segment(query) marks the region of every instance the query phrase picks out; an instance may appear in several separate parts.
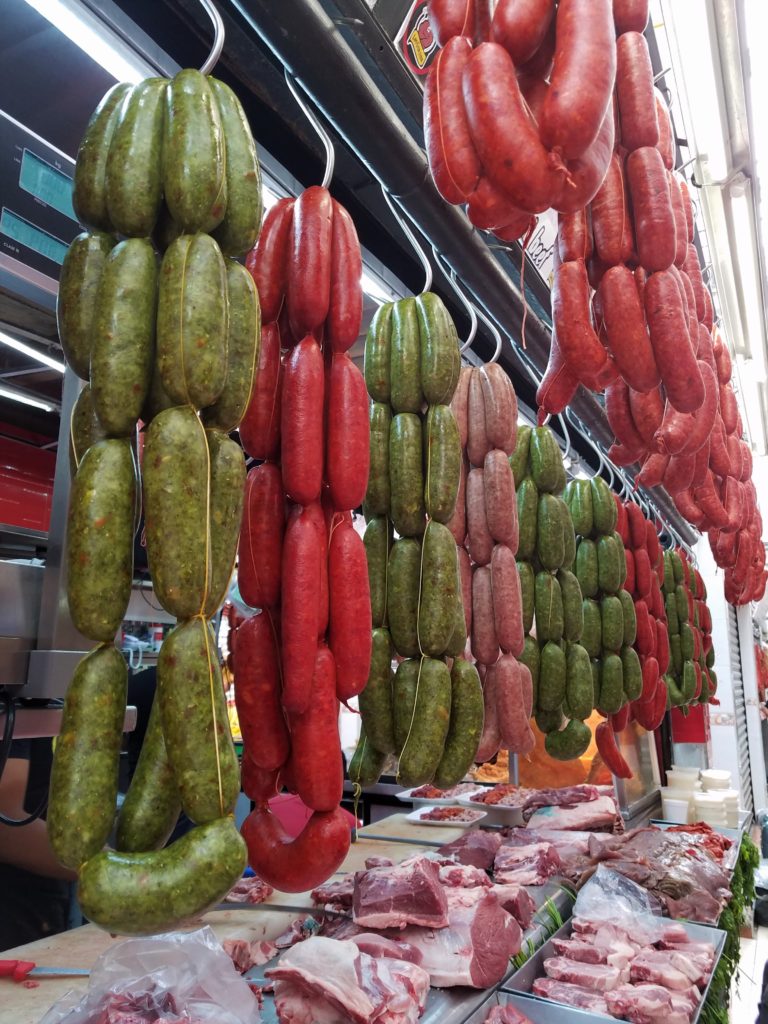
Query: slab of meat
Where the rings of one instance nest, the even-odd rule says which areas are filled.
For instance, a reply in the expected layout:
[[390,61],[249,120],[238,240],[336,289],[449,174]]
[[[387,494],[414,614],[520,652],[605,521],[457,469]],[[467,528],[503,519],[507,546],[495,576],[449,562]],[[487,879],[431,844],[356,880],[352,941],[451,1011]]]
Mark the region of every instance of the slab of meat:
[[671,917],[711,924],[717,923],[725,901],[719,899],[704,891],[698,889],[693,892],[678,899],[669,896],[665,898],[666,909]]
[[617,822],[618,815],[615,801],[612,796],[599,796],[595,799],[565,807],[551,806],[544,806],[535,811],[529,819],[529,826],[534,829],[545,828],[565,830],[579,830],[583,831],[613,829]]
[[530,1019],[511,1004],[507,1004],[503,1006],[496,1006],[492,1007],[485,1019],[484,1024],[531,1024]]
[[394,861],[388,857],[380,856],[374,856],[366,858],[365,863],[366,869],[377,867],[389,867],[394,865]]
[[253,967],[262,965],[277,956],[279,952],[307,939],[311,934],[316,924],[309,925],[310,918],[301,918],[293,921],[286,931],[273,940],[226,939],[222,943],[223,949],[232,960],[237,970],[243,974]]
[[637,985],[623,985],[605,995],[608,1009],[614,1016],[626,1019],[636,1024],[689,1024],[697,1005],[687,993],[671,992],[662,986],[654,984],[639,984]]
[[424,1009],[429,987],[429,975],[416,964],[385,957],[376,959],[359,950],[354,943],[319,937],[314,937],[284,954],[277,965],[264,973],[275,982],[275,1001],[279,1020],[294,1024],[415,1024]]
[[472,865],[451,864],[439,866],[440,883],[448,887],[471,888],[479,886],[489,887],[493,884],[485,870]]
[[[689,958],[680,954],[653,950],[639,953],[633,960],[630,966],[630,980],[635,983],[646,982],[660,985],[669,990],[686,991],[699,976],[700,972]],[[693,978],[689,976],[692,972],[695,976]]]
[[354,876],[349,874],[336,881],[324,883],[311,891],[311,901],[317,905],[330,905],[346,908],[351,908],[353,903],[354,887]]
[[561,862],[556,847],[548,843],[535,843],[528,846],[502,846],[497,853],[494,863],[494,878],[497,883],[504,884],[531,885],[541,885],[561,870]]
[[376,958],[383,957],[404,960],[412,963],[421,964],[422,958],[420,951],[415,947],[407,943],[388,938],[375,932],[361,932],[351,937],[351,941],[363,952]]
[[663,939],[657,944],[660,949],[676,950],[689,955],[695,955],[696,962],[706,964],[707,973],[710,973],[714,964],[715,954],[714,948],[711,943],[701,942],[671,942]]
[[556,981],[568,982],[598,992],[607,992],[615,988],[623,981],[622,972],[618,968],[604,964],[591,964],[573,961],[565,957],[558,956],[545,959],[543,964],[546,975]]
[[354,874],[353,918],[356,924],[369,928],[402,928],[409,924],[443,929],[448,923],[446,889],[440,883],[438,866],[427,858],[416,858],[398,866],[375,868]]
[[439,987],[466,985],[478,988],[488,988],[500,982],[508,970],[510,957],[518,953],[521,945],[521,930],[514,918],[502,908],[492,891],[483,887],[470,889],[449,888],[445,890],[448,904],[448,927],[434,930],[417,927],[409,927],[391,936],[415,946],[422,954],[421,964],[429,973],[432,986]]
[[527,821],[537,809],[550,806],[563,808],[572,807],[580,803],[596,800],[600,795],[597,787],[590,785],[577,785],[558,789],[548,789],[536,790],[529,795],[523,805],[523,816]]
[[[598,944],[580,939],[572,939],[552,938],[553,948],[558,955],[566,957],[571,960],[591,964],[606,964],[624,971],[637,951],[631,946],[622,942],[602,944]],[[598,939],[596,934],[593,938]]]
[[498,899],[502,907],[513,916],[523,930],[528,928],[536,911],[536,902],[524,887],[512,884],[493,884],[491,890]]
[[548,977],[535,979],[532,988],[534,994],[550,1000],[599,1014],[608,1014],[606,998],[595,991],[577,984],[554,980]]
[[225,902],[239,903],[260,904],[266,901],[273,893],[275,889],[259,878],[254,876],[252,877],[242,878],[234,885],[225,898]]
[[441,855],[446,858],[450,858],[460,864],[471,865],[486,870],[490,870],[493,864],[495,855],[501,844],[501,836],[494,832],[472,830],[465,833],[457,839],[441,847]]

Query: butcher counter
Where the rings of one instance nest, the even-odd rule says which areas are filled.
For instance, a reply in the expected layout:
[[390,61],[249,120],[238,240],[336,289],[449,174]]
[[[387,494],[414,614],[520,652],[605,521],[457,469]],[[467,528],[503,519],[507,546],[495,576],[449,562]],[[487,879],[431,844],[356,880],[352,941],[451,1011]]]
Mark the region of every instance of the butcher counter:
[[[434,849],[459,837],[465,829],[449,826],[438,828],[409,823],[404,813],[398,813],[362,828],[337,875],[364,869],[366,859],[375,856],[389,858],[398,863],[416,853]],[[210,925],[220,940],[240,938],[270,940],[284,932],[293,920],[301,915],[297,911],[280,908],[311,907],[309,894],[284,894],[275,892],[266,903],[253,907],[237,903],[209,912],[186,929],[192,931],[202,923]],[[0,958],[34,961],[39,966],[89,970],[100,954],[120,940],[91,924],[0,953]],[[88,977],[60,977],[39,980],[38,988],[29,988],[5,978],[0,978],[0,1024],[37,1024],[50,1006],[70,990],[86,990]],[[487,996],[487,990],[462,989],[432,990],[427,1010],[421,1019],[422,1024],[462,1024]],[[537,944],[544,939],[543,927],[536,924],[525,935]],[[556,896],[558,904],[568,900],[554,885],[540,895]],[[273,1003],[268,1001],[263,1014],[265,1024],[275,1019]]]

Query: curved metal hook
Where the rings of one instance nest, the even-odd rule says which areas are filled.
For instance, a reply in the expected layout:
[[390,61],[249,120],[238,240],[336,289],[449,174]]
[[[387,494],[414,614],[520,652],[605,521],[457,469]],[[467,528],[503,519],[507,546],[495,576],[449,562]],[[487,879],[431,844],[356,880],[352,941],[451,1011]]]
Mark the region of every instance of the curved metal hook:
[[572,446],[570,433],[568,429],[565,415],[561,412],[558,416],[562,429],[566,445],[565,450],[562,455],[563,459],[569,458]]
[[432,246],[432,251],[436,262],[443,272],[452,289],[459,299],[466,310],[470,318],[470,330],[467,339],[460,346],[459,352],[462,353],[470,346],[476,335],[478,323],[477,314],[475,307],[458,287],[456,274],[452,267],[446,266],[445,262],[437,251],[436,247]]
[[225,37],[225,31],[223,22],[219,12],[211,0],[200,0],[202,6],[210,18],[213,25],[214,33],[214,38],[210,52],[206,60],[199,70],[204,75],[208,75],[219,60],[223,48]]
[[476,310],[478,318],[483,321],[491,332],[496,341],[496,348],[492,357],[488,362],[493,363],[497,362],[501,353],[502,341],[502,337],[501,333],[494,323],[488,318],[480,308]]
[[315,113],[309,107],[305,97],[300,93],[299,88],[304,92],[304,88],[298,80],[294,78],[286,67],[285,72],[285,81],[292,95],[319,137],[325,150],[326,162],[324,175],[321,183],[323,188],[328,188],[333,177],[335,162],[335,151],[331,137]]
[[406,224],[402,213],[395,206],[396,201],[381,183],[382,194],[393,215],[411,244],[423,267],[425,274],[425,284],[422,292],[427,292],[431,289],[433,278],[432,267],[426,254],[410,227]]

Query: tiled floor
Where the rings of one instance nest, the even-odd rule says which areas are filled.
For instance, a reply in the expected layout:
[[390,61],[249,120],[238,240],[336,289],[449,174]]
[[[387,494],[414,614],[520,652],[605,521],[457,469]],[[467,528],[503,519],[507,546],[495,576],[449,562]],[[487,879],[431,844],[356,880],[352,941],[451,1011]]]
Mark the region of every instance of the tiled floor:
[[759,1000],[764,966],[768,957],[768,927],[760,927],[756,929],[756,935],[754,939],[741,938],[741,960],[733,985],[730,1012],[730,1021],[734,1024],[754,1024],[757,1017],[757,1005]]

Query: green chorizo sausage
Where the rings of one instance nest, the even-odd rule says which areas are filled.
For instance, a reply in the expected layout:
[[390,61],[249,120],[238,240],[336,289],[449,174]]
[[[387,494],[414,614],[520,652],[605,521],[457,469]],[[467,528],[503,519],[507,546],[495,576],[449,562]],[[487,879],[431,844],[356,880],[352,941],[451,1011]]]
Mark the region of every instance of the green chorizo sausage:
[[450,721],[451,705],[451,674],[444,662],[431,658],[422,658],[418,668],[411,724],[399,756],[398,781],[408,788],[432,781],[443,754]]
[[621,651],[624,695],[629,702],[638,699],[642,693],[643,685],[642,670],[638,654],[632,646],[624,646]]
[[107,256],[99,284],[92,326],[91,382],[94,404],[100,420],[108,435],[125,437],[133,433],[150,386],[155,349],[155,322],[157,303],[157,273],[155,255],[151,245],[147,239],[131,238],[118,244]]
[[602,642],[604,649],[617,653],[621,650],[624,642],[624,626],[622,604],[618,597],[611,595],[606,595],[601,600]]
[[366,736],[364,726],[361,727],[357,746],[350,762],[348,772],[350,780],[361,787],[370,786],[378,782],[386,763],[387,755],[377,750]]
[[460,592],[458,560],[455,540],[447,527],[431,520],[426,527],[422,549],[420,600],[418,612],[418,638],[420,651],[432,657],[444,654],[451,640],[456,624],[456,610]]
[[235,257],[245,256],[255,245],[261,227],[262,213],[261,175],[254,140],[247,118],[238,98],[229,86],[213,77],[208,79],[221,122],[224,140],[226,191],[227,195],[226,210],[223,221],[213,230],[213,235],[225,255]]
[[420,339],[418,318],[415,298],[408,297],[395,303],[392,316],[390,340],[390,403],[395,413],[420,413],[423,399],[421,383],[420,360]]
[[534,717],[536,725],[540,732],[546,734],[557,731],[563,726],[564,718],[561,706],[547,711],[539,709],[535,713]]
[[543,711],[550,711],[560,707],[566,695],[566,655],[558,643],[554,642],[547,642],[541,650],[538,689],[538,708]]
[[591,536],[593,529],[593,511],[591,486],[589,480],[578,478],[571,481],[568,502],[574,527],[576,533],[584,537]]
[[519,488],[524,478],[530,475],[529,456],[532,428],[526,424],[521,424],[518,428],[515,450],[513,454],[508,457],[513,472],[515,487]]
[[391,493],[390,502],[390,514],[395,530],[402,536],[419,536],[423,533],[425,524],[424,486],[422,452],[422,431],[419,417],[411,413],[399,413],[392,419],[389,444],[389,472]]
[[434,405],[429,408],[425,421],[424,434],[425,485],[424,501],[427,515],[440,523],[448,523],[453,515],[458,495],[462,453],[458,427],[453,413],[448,405]]
[[174,241],[183,233],[180,227],[174,221],[164,200],[161,205],[154,231],[153,232],[152,239],[157,250],[162,254],[166,251],[170,244]]
[[527,666],[531,674],[533,689],[533,703],[534,709],[537,705],[537,699],[540,671],[541,654],[537,639],[528,635],[525,639],[523,650],[518,659],[519,661]]
[[394,730],[393,703],[392,645],[389,630],[382,628],[373,629],[372,642],[371,667],[366,685],[358,699],[362,725],[373,746],[382,753],[392,753],[396,750]]
[[681,630],[684,623],[688,623],[690,612],[686,588],[681,584],[675,585],[675,598],[677,610],[677,614]]
[[481,738],[484,718],[483,692],[476,666],[460,657],[454,661],[451,671],[451,701],[450,720],[442,756],[434,775],[434,784],[441,789],[446,789],[460,782],[472,764]]
[[208,234],[182,235],[171,244],[165,254],[161,265],[157,312],[157,358],[164,389],[176,404],[188,404],[197,409],[212,405],[222,393],[227,375],[227,338],[228,326],[227,275],[224,259],[215,241]]
[[600,698],[597,706],[599,711],[605,715],[618,712],[625,702],[622,660],[617,653],[605,654],[602,660],[600,675]]
[[248,405],[254,383],[261,342],[261,323],[258,293],[251,274],[240,264],[232,260],[226,260],[228,310],[227,363],[225,382],[221,393],[215,403],[204,411],[203,420],[207,427],[213,427],[228,433],[238,427]]
[[72,484],[67,531],[67,596],[71,618],[76,628],[91,640],[105,642],[112,640],[124,617],[130,597],[133,574],[133,545],[136,505],[136,471],[133,451],[129,441],[121,439],[102,440],[90,447],[83,457]]
[[201,612],[207,598],[209,546],[209,512],[208,501],[210,468],[207,440],[200,420],[192,409],[186,406],[166,410],[157,415],[147,431],[143,463],[145,524],[148,559],[156,596],[164,608],[179,619],[185,619]]
[[389,554],[392,543],[392,531],[390,522],[386,516],[374,516],[368,522],[364,536],[364,543],[366,552],[371,603],[372,625],[374,629],[387,625],[387,582]]
[[57,858],[67,867],[77,869],[104,846],[112,827],[116,810],[119,763],[127,690],[127,666],[120,652],[112,644],[96,647],[79,662],[66,695],[61,727],[54,752],[47,817],[47,828],[50,841]]
[[593,598],[597,596],[599,590],[598,577],[599,570],[597,548],[596,544],[592,541],[582,537],[579,542],[576,555],[575,572],[584,597]]
[[565,554],[563,522],[557,498],[547,493],[541,493],[538,502],[536,552],[542,567],[547,570],[555,570],[563,566]]
[[679,635],[681,623],[677,611],[677,603],[675,593],[668,593],[665,598],[665,606],[669,635]]
[[602,477],[596,476],[591,479],[590,484],[592,495],[593,525],[593,533],[597,536],[605,535],[610,536],[616,529],[618,514],[612,491],[606,482]]
[[150,934],[170,930],[198,916],[219,902],[241,875],[246,865],[246,848],[232,818],[227,816],[196,827],[167,848],[154,852],[130,853],[100,852],[83,866],[79,879],[78,900],[82,911],[89,920],[110,932],[124,934]]
[[231,812],[240,788],[239,767],[231,736],[215,638],[211,629],[202,617],[196,617],[174,627],[163,642],[158,662],[158,693],[163,731],[168,755],[185,813],[196,823],[204,824]]
[[571,569],[574,565],[576,556],[576,536],[569,508],[565,501],[561,497],[556,497],[555,500],[560,511],[560,515],[563,534],[563,545],[564,553],[562,566],[567,569]]
[[590,658],[599,658],[603,646],[602,639],[602,619],[600,605],[593,599],[585,598],[582,603],[583,627],[581,637],[581,642],[589,654]]
[[519,537],[517,559],[529,561],[533,558],[536,551],[537,537],[537,522],[539,495],[536,485],[531,478],[525,477],[517,488],[516,498],[518,507]]
[[73,478],[85,453],[95,442],[104,440],[106,436],[94,408],[90,384],[85,384],[73,406],[70,421],[70,441],[69,445],[70,471]]
[[116,831],[116,849],[123,852],[145,852],[163,847],[173,831],[181,810],[181,803],[178,790],[168,758],[163,733],[158,699],[154,698],[136,769],[118,816]]
[[197,70],[184,68],[168,84],[163,155],[163,178],[165,201],[174,220],[184,232],[211,231],[220,224],[225,215],[227,204],[224,139],[218,107],[208,79]]
[[545,426],[534,428],[531,435],[529,456],[531,468],[531,474],[539,490],[553,494],[561,492],[565,486],[565,477],[560,449],[550,429]]
[[56,311],[59,337],[67,363],[82,380],[89,381],[92,341],[92,328],[98,288],[107,257],[116,243],[113,236],[100,232],[86,232],[77,236],[70,245],[61,268]]
[[141,418],[146,426],[161,412],[178,405],[179,403],[174,402],[165,391],[162,384],[162,379],[155,359],[149,389],[141,413]]
[[117,122],[121,103],[131,87],[130,83],[118,83],[105,94],[90,119],[78,150],[73,182],[72,204],[78,221],[92,228],[107,231],[112,229],[107,207],[106,194],[106,170],[110,144]]
[[210,526],[210,553],[208,575],[208,594],[203,614],[209,618],[214,615],[225,599],[233,573],[242,517],[246,471],[244,455],[241,446],[219,430],[206,430],[210,464],[209,520]]
[[547,733],[545,740],[545,749],[550,756],[558,760],[566,761],[573,760],[582,756],[588,748],[592,738],[591,729],[582,721],[575,719],[567,723],[564,729]]
[[156,77],[146,79],[132,86],[120,104],[117,121],[110,141],[106,167],[106,200],[109,219],[116,232],[124,236],[146,238],[150,236],[157,220],[162,199],[163,143],[167,79]]
[[421,568],[421,542],[411,538],[401,538],[394,543],[389,556],[387,582],[387,615],[392,641],[398,653],[404,657],[414,657],[419,654],[418,633],[418,618]]
[[529,634],[533,626],[535,603],[535,572],[532,565],[526,561],[518,560],[517,565],[521,588],[524,633]]
[[557,579],[548,572],[541,572],[536,575],[535,582],[535,612],[536,630],[538,641],[542,644],[548,641],[559,641],[563,638],[564,626],[564,611],[561,590]]
[[389,405],[391,389],[391,336],[393,303],[389,302],[380,306],[374,315],[367,333],[364,352],[364,374],[367,390],[373,402]]
[[622,539],[619,533],[615,531],[612,536],[618,552],[620,572],[620,585],[623,587],[626,581],[627,575],[627,570],[626,553]]
[[417,684],[421,662],[421,657],[404,659],[397,667],[393,681],[393,723],[396,753],[401,751],[409,734],[412,722]]
[[584,625],[581,588],[575,575],[567,569],[560,569],[557,574],[557,580],[559,584],[562,599],[564,622],[564,636],[566,640],[574,642],[580,640]]
[[632,597],[628,592],[622,588],[617,595],[622,605],[623,623],[623,639],[624,645],[631,646],[635,644],[637,625],[636,611]]
[[593,709],[594,703],[594,690],[591,665],[589,656],[584,647],[577,643],[568,644],[566,659],[566,698],[571,717],[576,719],[583,720],[589,717]]
[[390,436],[392,424],[392,413],[389,404],[373,402],[370,407],[370,464],[365,502],[366,515],[388,516],[390,511],[391,494],[390,473]]
[[418,319],[420,343],[420,369],[421,387],[425,400],[431,405],[448,404],[453,396],[457,382],[454,353],[459,350],[455,334],[451,329],[452,324],[450,316],[441,299],[435,293],[427,292],[416,297],[416,308]]
[[[619,553],[619,546],[612,536],[600,536],[597,542],[598,576],[598,587],[604,593],[614,594],[621,588],[622,582],[621,563]],[[623,544],[621,548],[623,555]]]

